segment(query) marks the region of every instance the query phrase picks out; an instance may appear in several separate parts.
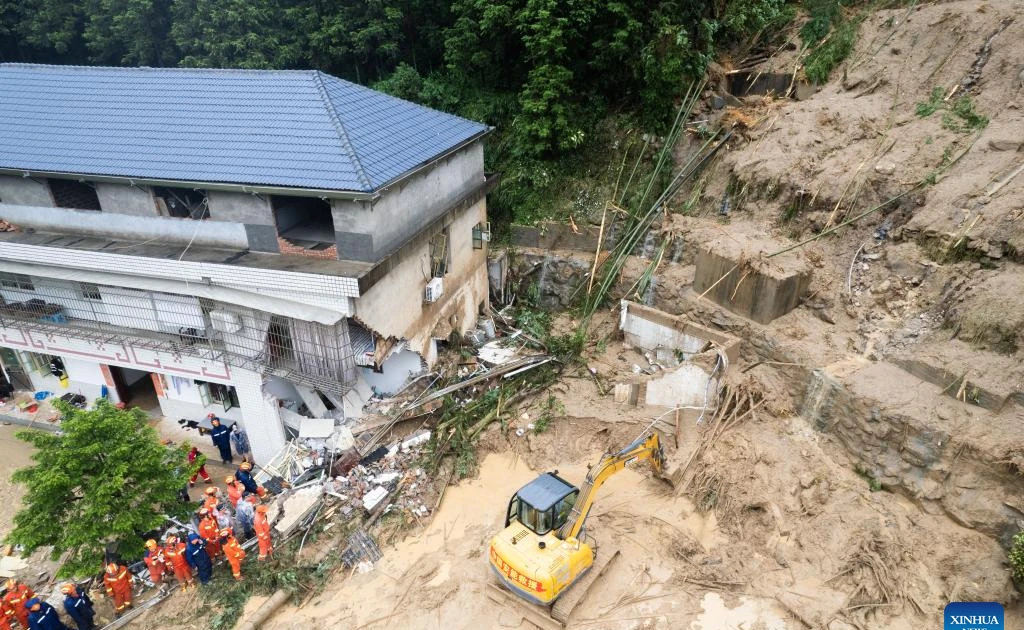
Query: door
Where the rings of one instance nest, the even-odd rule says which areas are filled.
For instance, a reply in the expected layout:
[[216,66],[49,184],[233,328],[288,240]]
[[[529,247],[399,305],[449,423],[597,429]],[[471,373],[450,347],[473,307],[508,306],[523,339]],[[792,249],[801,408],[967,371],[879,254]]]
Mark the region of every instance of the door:
[[0,363],[2,363],[8,379],[12,387],[16,390],[30,390],[34,389],[32,385],[31,380],[18,359],[16,352],[8,348],[0,348]]
[[118,400],[126,404],[130,401],[130,395],[125,376],[121,368],[114,366],[108,366],[117,396]]

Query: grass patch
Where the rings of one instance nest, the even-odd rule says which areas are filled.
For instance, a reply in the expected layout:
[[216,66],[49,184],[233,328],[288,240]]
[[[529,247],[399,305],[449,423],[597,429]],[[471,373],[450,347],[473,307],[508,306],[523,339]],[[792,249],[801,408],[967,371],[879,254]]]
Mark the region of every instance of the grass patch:
[[936,86],[931,92],[927,101],[916,103],[915,113],[920,117],[928,117],[940,110],[944,111],[941,125],[945,129],[957,132],[964,132],[983,129],[989,124],[989,119],[976,111],[975,104],[970,96],[966,95],[959,97],[950,105],[944,101],[942,87]]
[[870,491],[873,492],[877,492],[882,490],[882,486],[879,480],[873,476],[869,470],[861,464],[857,464],[854,468],[855,472],[861,477],[866,480]]
[[807,77],[812,83],[819,84],[825,83],[834,69],[848,57],[854,48],[859,30],[860,17],[840,23],[828,39],[809,54],[805,63],[805,72]]

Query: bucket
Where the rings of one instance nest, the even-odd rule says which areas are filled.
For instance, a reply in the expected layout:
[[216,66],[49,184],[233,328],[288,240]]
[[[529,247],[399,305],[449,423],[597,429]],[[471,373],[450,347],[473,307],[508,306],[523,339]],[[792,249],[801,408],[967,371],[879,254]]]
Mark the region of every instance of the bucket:
[[479,325],[483,330],[488,340],[492,340],[496,337],[496,333],[494,321],[488,318],[481,318],[479,321]]

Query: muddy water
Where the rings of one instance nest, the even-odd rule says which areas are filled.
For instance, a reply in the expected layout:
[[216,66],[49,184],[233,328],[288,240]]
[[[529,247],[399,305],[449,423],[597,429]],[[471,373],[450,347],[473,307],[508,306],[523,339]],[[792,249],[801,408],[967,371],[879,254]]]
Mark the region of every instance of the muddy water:
[[[430,523],[401,542],[384,549],[384,557],[370,573],[339,576],[321,597],[301,609],[285,608],[264,627],[271,630],[299,627],[336,627],[424,629],[525,628],[516,614],[491,602],[484,593],[489,580],[485,551],[490,538],[500,529],[510,495],[538,474],[520,461],[503,454],[490,454],[482,461],[478,477],[449,488],[441,506]],[[595,586],[574,613],[569,627],[604,629],[637,627],[646,620],[657,619],[656,626],[698,630],[739,627],[785,628],[784,613],[761,601],[741,599],[728,605],[713,593],[699,603],[671,580],[682,561],[672,553],[670,537],[664,531],[678,528],[710,550],[725,542],[713,518],[703,518],[688,502],[675,496],[643,469],[623,471],[609,480],[601,489],[587,526],[603,551],[617,546],[623,554],[615,569]],[[578,484],[587,472],[584,463],[559,466],[559,475]]]

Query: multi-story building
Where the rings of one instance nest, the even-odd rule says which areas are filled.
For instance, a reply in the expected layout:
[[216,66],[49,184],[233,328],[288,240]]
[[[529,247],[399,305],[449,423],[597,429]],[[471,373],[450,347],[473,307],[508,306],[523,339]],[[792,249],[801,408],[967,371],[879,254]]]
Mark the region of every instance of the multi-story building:
[[198,419],[213,411],[243,424],[258,460],[270,457],[284,444],[297,407],[318,418],[358,409],[372,387],[386,392],[436,359],[437,342],[470,329],[487,300],[486,248],[489,238],[485,197],[496,181],[484,173],[484,125],[409,103],[316,71],[120,68],[0,64],[0,218],[17,229],[0,233],[0,357],[6,378],[19,388],[107,397],[130,404],[134,396],[155,396],[165,418]]

